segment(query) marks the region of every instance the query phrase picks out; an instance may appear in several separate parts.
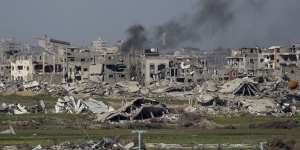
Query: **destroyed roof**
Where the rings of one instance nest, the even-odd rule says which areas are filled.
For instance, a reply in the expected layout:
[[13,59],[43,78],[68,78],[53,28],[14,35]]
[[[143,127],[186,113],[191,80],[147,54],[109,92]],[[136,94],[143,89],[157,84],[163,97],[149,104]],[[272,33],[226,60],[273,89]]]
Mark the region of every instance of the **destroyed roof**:
[[63,40],[50,39],[50,42],[60,44],[67,45],[71,45],[71,43],[70,42],[62,41]]
[[255,84],[257,83],[252,80],[254,79],[248,78],[247,77],[242,79],[239,78],[229,81],[224,84],[219,88],[221,88],[220,92],[223,93],[232,93],[237,89],[244,83],[251,83]]
[[168,111],[166,107],[166,106],[155,100],[141,97],[142,98],[137,98],[126,105],[122,107],[117,111],[107,113],[101,116],[100,121],[105,121],[118,122],[124,120],[142,120],[156,117],[160,117],[167,113]]

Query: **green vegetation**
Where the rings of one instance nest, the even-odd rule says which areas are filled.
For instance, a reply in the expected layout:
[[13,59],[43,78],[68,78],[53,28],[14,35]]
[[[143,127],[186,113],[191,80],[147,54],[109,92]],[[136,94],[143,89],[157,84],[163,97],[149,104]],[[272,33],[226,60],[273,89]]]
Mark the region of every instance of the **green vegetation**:
[[[228,129],[203,130],[199,129],[157,129],[153,130],[148,130],[144,138],[145,142],[152,143],[171,143],[188,144],[205,143],[209,144],[218,143],[246,143],[253,144],[258,143],[262,141],[266,141],[274,137],[278,137],[296,139],[300,142],[300,134],[299,136],[300,129],[293,129],[289,130],[285,129],[238,129],[234,130]],[[107,137],[118,136],[121,140],[125,141],[129,141],[136,136],[131,133],[131,130],[125,129],[97,129],[99,130],[91,129],[87,130],[81,129],[72,129],[67,128],[63,129],[30,129],[16,130],[17,134],[18,135],[14,136],[0,135],[0,145],[17,144],[25,144],[34,145],[39,144],[48,145],[60,143],[64,141],[82,141],[92,139],[99,139],[104,136]]]
[[[56,144],[65,141],[81,142],[91,139],[99,139],[102,137],[110,137],[117,136],[125,143],[136,136],[131,133],[131,129],[122,129],[118,128],[106,129],[99,127],[95,127],[98,123],[91,121],[94,119],[87,115],[59,114],[27,114],[25,115],[17,115],[13,116],[7,115],[0,115],[0,128],[3,129],[7,128],[9,124],[13,125],[17,134],[16,136],[8,135],[0,135],[0,145],[19,144],[38,145],[36,144],[49,145]],[[205,143],[209,144],[222,143],[243,143],[254,144],[263,141],[267,141],[274,137],[278,137],[296,139],[298,144],[300,141],[300,128],[286,129],[274,129],[252,128],[248,128],[247,125],[251,123],[265,123],[275,121],[282,121],[287,120],[290,118],[260,117],[255,117],[246,116],[242,117],[233,117],[229,118],[221,117],[217,117],[213,119],[219,124],[224,125],[241,125],[234,129],[213,129],[181,128],[157,129],[146,129],[147,131],[144,138],[147,143],[171,143],[188,144]],[[294,118],[299,120],[299,117]]]
[[0,95],[0,104],[4,102],[8,104],[20,103],[20,104],[29,106],[32,105],[38,104],[40,100],[43,100],[47,106],[54,107],[55,104],[57,100],[57,97],[50,96],[50,95],[40,94],[41,95],[29,96],[9,95]]
[[[119,137],[124,144],[131,140],[137,135],[131,134],[132,129],[118,128],[111,128],[94,121],[93,115],[55,114],[50,113],[46,114],[39,114],[10,115],[2,114],[0,116],[0,131],[8,128],[9,124],[13,126],[17,134],[18,135],[0,135],[0,147],[4,145],[28,144],[33,146],[38,144],[47,145],[51,145],[61,143],[65,141],[80,142],[92,139],[99,139],[102,137]],[[299,124],[300,120],[300,116],[292,117],[256,117],[245,115],[243,116],[232,117],[218,116],[210,118],[211,120],[220,125],[227,126],[233,126],[234,128],[201,129],[195,128],[180,128],[172,127],[161,129],[146,129],[147,131],[144,138],[146,143],[169,143],[190,144],[205,143],[209,144],[228,143],[242,143],[255,144],[262,141],[267,141],[275,137],[280,137],[286,139],[295,139],[298,144],[300,141],[300,127],[294,127],[289,129],[261,128],[249,128],[249,124],[260,124],[277,122],[279,121],[283,122],[292,120]],[[47,105],[53,107],[57,99],[58,98],[45,95],[29,96],[22,96],[11,95],[7,96],[0,96],[0,103],[4,102],[9,103],[20,103],[26,105],[35,105],[39,100],[43,99]],[[109,104],[115,104],[116,106],[120,106],[121,102],[119,98],[114,99],[99,97],[97,99]],[[179,100],[168,100],[162,98],[158,100],[169,104],[179,105],[183,102]]]

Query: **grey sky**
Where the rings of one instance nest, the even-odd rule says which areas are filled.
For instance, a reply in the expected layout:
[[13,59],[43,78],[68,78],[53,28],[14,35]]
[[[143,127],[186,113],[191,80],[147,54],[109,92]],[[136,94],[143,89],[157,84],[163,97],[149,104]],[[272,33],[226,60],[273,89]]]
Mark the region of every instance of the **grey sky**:
[[100,36],[109,41],[115,41],[125,37],[125,31],[130,25],[138,23],[148,26],[159,24],[188,10],[191,9],[193,0],[112,0],[1,0],[0,11],[0,37],[12,36],[20,40],[29,40],[36,36],[47,34],[52,37],[65,40],[69,40],[72,42],[88,42],[95,39]]
[[[155,26],[163,24],[175,18],[185,18],[185,15],[193,14],[197,9],[196,1],[206,1],[204,0],[1,0],[0,7],[0,37],[14,37],[20,40],[27,41],[34,37],[46,34],[55,38],[70,41],[74,43],[87,43],[95,39],[100,36],[111,42],[126,38],[125,32],[128,27],[134,24],[141,24],[145,26],[148,31]],[[195,32],[199,34],[199,39],[184,42],[179,46],[195,46],[201,48],[213,48],[221,46],[225,47],[260,46],[264,46],[288,44],[292,42],[300,42],[300,0],[223,0],[230,5],[229,12],[233,14],[233,19],[221,30],[215,30],[221,26],[213,24],[220,22],[213,19],[198,28]],[[214,1],[223,1],[221,0],[211,0]],[[217,31],[215,33],[210,31]]]

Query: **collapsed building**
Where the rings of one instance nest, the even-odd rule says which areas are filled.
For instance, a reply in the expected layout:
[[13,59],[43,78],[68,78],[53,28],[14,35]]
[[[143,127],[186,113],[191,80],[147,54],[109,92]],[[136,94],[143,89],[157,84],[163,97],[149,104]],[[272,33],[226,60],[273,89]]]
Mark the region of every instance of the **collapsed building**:
[[300,48],[299,44],[292,44],[294,45],[284,47],[278,46],[274,46],[267,48],[261,49],[263,48],[242,48],[238,50],[232,50],[232,53],[230,57],[227,57],[228,64],[226,66],[228,77],[228,79],[240,78],[245,77],[257,77],[259,76],[275,78],[277,77],[286,75],[295,80],[300,81],[296,75],[299,70],[299,66],[300,60],[299,58]]
[[149,119],[158,117],[162,117],[163,115],[168,113],[168,109],[167,109],[166,105],[162,104],[159,102],[155,100],[147,98],[144,98],[140,97],[142,98],[137,98],[127,104],[119,109],[118,111],[110,112],[105,114],[98,119],[100,121],[121,122],[119,121],[142,120]]
[[14,39],[1,39],[0,42],[0,80],[4,81],[11,80],[11,75],[10,77],[11,71],[10,59],[14,57],[14,56],[22,51],[23,51],[24,47],[22,46],[20,42],[19,42]]

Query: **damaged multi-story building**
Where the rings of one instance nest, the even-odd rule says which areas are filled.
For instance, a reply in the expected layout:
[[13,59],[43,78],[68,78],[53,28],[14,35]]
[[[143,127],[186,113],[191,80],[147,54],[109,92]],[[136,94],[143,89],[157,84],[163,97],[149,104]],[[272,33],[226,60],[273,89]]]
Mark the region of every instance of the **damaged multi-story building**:
[[142,78],[143,84],[147,85],[163,80],[168,80],[171,82],[177,82],[188,83],[197,82],[204,78],[204,75],[207,70],[207,64],[206,60],[196,55],[192,56],[192,55],[176,53],[176,51],[174,55],[167,55],[161,56],[158,49],[153,48],[149,49],[145,49],[143,54],[141,58],[141,62],[142,68],[141,66]]
[[98,51],[90,51],[92,50],[85,48],[71,47],[66,49],[66,60],[65,64],[66,70],[66,75],[65,77],[67,82],[80,81],[89,80],[98,81],[102,81],[103,79],[103,67],[105,59],[105,55],[101,53]]
[[250,76],[254,77],[257,73],[258,61],[258,56],[261,51],[261,49],[257,48],[239,48],[241,49],[236,49],[232,50],[232,52],[231,56],[227,57],[227,64],[226,68],[228,71],[228,75],[229,79],[233,78]]
[[299,58],[300,56],[300,48],[299,44],[294,44],[290,46],[272,46],[268,48],[243,48],[236,50],[232,50],[231,56],[227,57],[228,63],[226,67],[228,74],[228,79],[239,78],[248,76],[253,77],[257,76],[272,77],[287,75],[296,80],[300,81],[298,76],[296,72],[299,72],[300,62]]
[[155,48],[150,48],[152,49],[145,49],[143,52],[141,59],[141,75],[142,83],[146,85],[150,85],[150,84],[161,80],[165,80],[167,77],[167,73],[169,69],[169,58],[161,56],[160,57],[159,50]]
[[1,39],[0,42],[0,80],[6,80],[4,81],[11,80],[11,75],[10,77],[11,72],[11,68],[10,61],[15,55],[21,52],[21,51],[25,48],[21,45],[22,44],[14,39],[11,38],[7,39]]
[[22,44],[13,40],[1,40],[0,44],[1,48],[0,55],[1,70],[0,74],[1,80],[29,81],[33,80],[51,83],[70,82],[78,82],[92,80],[92,81],[114,83],[122,81],[137,81],[142,85],[147,86],[165,80],[171,82],[179,82],[187,84],[191,84],[211,79],[214,80],[225,80],[237,78],[262,76],[269,77],[281,76],[285,75],[294,79],[299,80],[297,75],[300,70],[300,44],[295,44],[288,46],[274,46],[267,48],[245,48],[233,49],[230,56],[225,57],[227,50],[222,51],[222,55],[228,64],[223,65],[223,59],[219,58],[210,66],[211,59],[217,54],[212,55],[204,51],[197,49],[189,49],[187,48],[172,50],[172,52],[162,54],[158,48],[140,49],[134,49],[122,52],[118,46],[109,47],[105,41],[100,38],[94,41],[88,46],[74,46],[69,42],[58,40],[46,36],[39,38],[36,46]]

